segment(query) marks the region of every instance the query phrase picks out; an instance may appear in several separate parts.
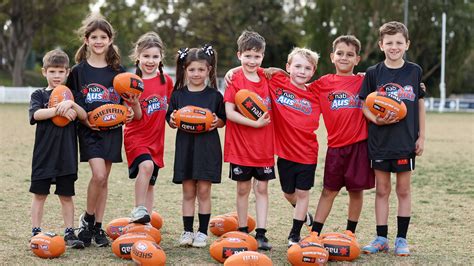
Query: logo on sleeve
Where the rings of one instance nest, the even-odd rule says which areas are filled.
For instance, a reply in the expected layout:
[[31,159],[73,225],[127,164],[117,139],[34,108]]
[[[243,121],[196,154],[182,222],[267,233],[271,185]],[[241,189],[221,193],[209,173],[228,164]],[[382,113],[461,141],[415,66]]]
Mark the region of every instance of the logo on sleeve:
[[362,103],[359,98],[358,95],[353,95],[352,93],[344,91],[335,91],[328,94],[328,100],[330,103],[330,109],[332,110],[336,110],[346,108],[357,108],[361,109],[362,107]]
[[278,88],[276,91],[276,103],[280,104],[301,112],[307,115],[311,114],[312,112],[312,108],[310,102],[306,99],[305,98],[301,99],[296,96],[292,93],[288,91],[283,90],[282,88]]
[[163,96],[157,95],[151,95],[145,99],[140,101],[141,106],[144,112],[146,112],[148,116],[149,115],[153,114],[155,112],[163,110],[166,111],[168,107],[167,100],[167,96],[161,97]]

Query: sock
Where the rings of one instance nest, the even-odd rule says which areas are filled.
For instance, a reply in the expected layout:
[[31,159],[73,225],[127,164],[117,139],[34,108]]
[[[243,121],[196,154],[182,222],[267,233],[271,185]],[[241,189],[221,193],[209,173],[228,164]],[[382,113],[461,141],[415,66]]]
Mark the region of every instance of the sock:
[[42,229],[39,227],[33,227],[32,230],[32,236],[34,236],[40,233],[41,233]]
[[194,216],[183,216],[184,231],[189,232],[193,232],[193,226]]
[[409,225],[410,219],[410,217],[407,217],[397,216],[397,222],[398,228],[397,237],[406,238],[407,233]]
[[317,234],[320,235],[323,227],[324,225],[324,223],[321,223],[314,221],[312,227],[311,231],[319,233]]
[[211,214],[204,214],[198,213],[199,223],[199,232],[200,232],[207,235],[208,233],[209,222]]
[[69,233],[74,233],[74,229],[71,227],[67,227],[66,229],[65,227],[64,234],[64,235],[71,234]]
[[347,220],[347,223],[346,230],[350,230],[353,233],[355,233],[358,222],[359,221],[355,221]]
[[378,225],[376,226],[377,236],[381,236],[387,238],[388,232],[388,225]]
[[256,238],[263,237],[264,237],[266,232],[267,232],[267,230],[263,228],[256,228]]
[[94,228],[97,229],[101,229],[102,225],[102,222],[97,222],[94,224]]
[[89,224],[90,224],[94,223],[95,219],[95,215],[93,213],[92,215],[86,212],[85,211],[84,220]]
[[299,238],[301,231],[301,229],[304,223],[304,221],[295,219],[293,219],[293,224],[290,235],[298,236]]
[[249,233],[249,229],[248,226],[244,226],[246,227],[240,227],[239,226],[238,231],[243,232],[248,234]]

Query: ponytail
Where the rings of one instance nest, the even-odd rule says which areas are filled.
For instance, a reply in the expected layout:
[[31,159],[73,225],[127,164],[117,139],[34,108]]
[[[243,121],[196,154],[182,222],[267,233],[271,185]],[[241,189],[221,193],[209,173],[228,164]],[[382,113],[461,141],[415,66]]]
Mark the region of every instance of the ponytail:
[[176,82],[174,86],[174,90],[177,90],[185,86],[185,68],[188,64],[186,63],[188,55],[189,49],[188,47],[179,49],[177,56],[176,63]]
[[108,65],[109,65],[116,71],[120,71],[121,69],[120,64],[121,56],[120,56],[118,47],[115,45],[111,44],[108,49],[107,51],[106,58],[105,58]]
[[160,78],[161,84],[165,84],[166,81],[163,70],[164,65],[163,64],[161,60],[158,67],[160,74]]
[[77,51],[76,50],[75,59],[76,64],[81,62],[87,59],[87,46],[84,42]]
[[136,70],[135,73],[137,75],[140,77],[142,77],[142,72],[140,68],[139,67],[139,60],[136,60],[135,63]]
[[201,49],[208,57],[208,62],[211,67],[211,69],[209,75],[209,79],[210,83],[213,88],[217,89],[217,56],[216,52],[210,44],[205,44]]

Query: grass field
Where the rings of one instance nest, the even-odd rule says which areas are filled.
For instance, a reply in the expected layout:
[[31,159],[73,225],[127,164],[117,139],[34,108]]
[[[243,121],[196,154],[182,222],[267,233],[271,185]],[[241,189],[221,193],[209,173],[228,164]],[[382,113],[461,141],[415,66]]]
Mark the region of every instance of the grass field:
[[[401,265],[422,264],[457,265],[472,264],[474,260],[473,222],[474,210],[474,114],[427,114],[427,137],[424,156],[417,158],[417,167],[412,179],[412,220],[408,235],[412,256],[405,258],[398,258],[391,253],[360,257],[354,264],[394,264]],[[68,250],[58,259],[44,260],[37,257],[29,250],[28,243],[30,235],[30,212],[31,195],[28,191],[31,171],[31,160],[35,127],[28,125],[28,105],[0,105],[1,139],[0,198],[0,263],[29,265],[36,264],[102,264],[132,264],[114,256],[110,248],[91,247],[84,250]],[[203,249],[178,247],[177,240],[182,230],[181,211],[181,187],[171,182],[175,131],[167,130],[165,152],[165,168],[160,171],[155,197],[156,210],[161,213],[165,221],[162,231],[162,247],[165,251],[170,265],[187,265],[191,264],[208,265],[218,264],[210,257],[207,247]],[[286,258],[286,238],[291,227],[292,207],[283,199],[278,180],[270,182],[270,204],[268,228],[268,236],[275,248],[267,253],[276,265],[288,264]],[[134,184],[127,176],[126,163],[114,164],[110,179],[109,196],[104,223],[116,218],[128,216],[133,204],[133,192]],[[235,202],[235,184],[228,179],[228,165],[224,164],[222,183],[212,187],[213,215],[234,211]],[[365,204],[356,234],[361,246],[371,241],[375,233],[374,202],[374,190],[366,192]],[[345,230],[347,206],[347,193],[343,190],[337,199],[323,232]],[[52,194],[47,200],[43,222],[43,230],[64,233],[58,198]],[[76,184],[76,219],[84,211],[86,186],[90,177],[90,171],[87,163],[80,163],[79,181]],[[391,201],[389,235],[392,247],[396,232],[396,197],[393,190]],[[318,166],[315,187],[312,191],[310,207],[314,213],[321,188],[322,167]],[[318,136],[320,143],[319,165],[323,165],[326,146],[325,128],[320,128]],[[253,196],[250,214],[255,215]]]

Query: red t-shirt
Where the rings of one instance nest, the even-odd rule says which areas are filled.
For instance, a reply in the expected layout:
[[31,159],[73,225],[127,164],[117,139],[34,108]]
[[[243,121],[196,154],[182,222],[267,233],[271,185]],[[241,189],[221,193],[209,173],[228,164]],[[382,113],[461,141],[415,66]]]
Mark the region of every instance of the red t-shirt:
[[275,145],[275,153],[280,157],[295,162],[303,164],[316,164],[318,155],[318,146],[317,137],[315,132],[319,126],[320,109],[316,99],[312,92],[298,88],[292,84],[289,77],[282,73],[276,73],[269,81],[270,92],[272,103],[274,119]]
[[143,79],[144,85],[144,90],[139,99],[143,117],[139,120],[135,120],[125,125],[124,134],[124,145],[129,168],[139,155],[146,154],[150,154],[155,164],[160,168],[164,167],[163,157],[164,147],[165,123],[165,118],[171,93],[173,89],[173,82],[171,78],[165,74],[166,82],[162,85],[159,76],[149,79]]
[[360,75],[348,76],[342,76],[334,74],[329,74],[322,77],[310,85],[310,89],[317,95],[325,124],[328,134],[328,146],[334,148],[346,146],[361,141],[366,140],[368,136],[367,123],[366,119],[362,111],[362,102],[359,98],[358,95],[364,76]]
[[226,122],[226,129],[224,149],[224,161],[244,166],[263,167],[269,167],[274,165],[273,128],[273,118],[271,108],[271,104],[267,81],[263,74],[259,72],[260,82],[252,82],[246,78],[242,70],[238,70],[233,76],[231,83],[228,85],[224,95],[224,102],[235,103],[235,95],[239,90],[244,89],[255,92],[263,99],[264,103],[268,108],[272,122],[267,126],[260,128],[254,128],[235,123],[228,119]]

